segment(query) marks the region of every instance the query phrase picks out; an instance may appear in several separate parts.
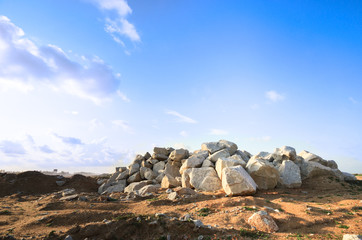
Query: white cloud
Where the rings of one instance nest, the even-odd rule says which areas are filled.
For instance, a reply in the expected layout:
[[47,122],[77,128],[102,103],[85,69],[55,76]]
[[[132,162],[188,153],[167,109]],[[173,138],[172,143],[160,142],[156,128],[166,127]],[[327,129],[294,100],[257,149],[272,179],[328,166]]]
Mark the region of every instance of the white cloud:
[[352,97],[347,98],[350,100],[348,101],[350,101],[354,104],[358,104],[359,102]]
[[101,9],[105,11],[109,11],[110,13],[115,12],[117,17],[111,19],[108,16],[105,20],[105,31],[110,34],[114,41],[125,47],[125,43],[120,39],[122,36],[126,36],[133,42],[138,42],[141,40],[139,35],[134,25],[127,20],[128,15],[132,14],[132,10],[128,4],[126,0],[90,0],[93,2]]
[[100,120],[96,119],[92,119],[89,123],[89,129],[92,130],[97,129],[95,128],[103,127],[104,125]]
[[189,134],[185,131],[184,130],[180,132],[180,135],[184,137],[187,137]]
[[117,93],[117,94],[123,101],[127,102],[131,102],[131,101],[125,94],[118,90]]
[[189,117],[183,115],[175,111],[167,111],[166,114],[176,116],[178,119],[178,121],[187,123],[191,123],[193,124],[197,123],[197,121]]
[[228,135],[229,133],[228,131],[220,129],[211,129],[209,133],[211,135]]
[[13,23],[5,16],[0,16],[0,90],[5,91],[12,89],[16,89],[24,92],[28,92],[34,89],[38,84],[42,84],[51,87],[51,89],[64,92],[82,98],[90,100],[98,104],[109,100],[111,95],[115,93],[118,89],[120,81],[111,68],[105,64],[102,60],[97,57],[91,59],[83,58],[82,62],[77,62],[70,59],[63,50],[54,45],[38,46],[25,37],[24,31]]
[[128,122],[121,120],[113,120],[112,123],[115,127],[118,127],[124,130],[125,132],[132,133],[132,129],[128,123]]
[[[60,169],[73,168],[82,171],[84,167],[108,166],[124,164],[129,161],[134,155],[134,151],[125,150],[123,151],[117,150],[107,144],[107,138],[96,139],[89,142],[85,142],[80,139],[72,137],[64,137],[54,133],[51,137],[62,141],[49,141],[49,144],[43,145],[39,145],[33,140],[31,136],[27,136],[23,139],[9,140],[0,140],[0,166],[8,170],[18,169],[19,170],[27,170],[46,169],[50,170],[55,168]],[[119,159],[123,159],[125,162],[121,163]],[[83,143],[81,144],[74,143],[74,141]]]
[[269,91],[268,90],[265,94],[265,96],[267,99],[273,101],[271,102],[276,102],[284,100],[285,98],[284,96],[280,94],[273,90]]

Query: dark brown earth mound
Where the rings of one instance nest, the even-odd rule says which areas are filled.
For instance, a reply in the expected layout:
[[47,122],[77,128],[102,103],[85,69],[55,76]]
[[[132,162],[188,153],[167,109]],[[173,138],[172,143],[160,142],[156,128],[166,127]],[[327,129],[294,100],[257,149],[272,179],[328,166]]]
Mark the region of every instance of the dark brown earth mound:
[[[58,176],[54,176],[46,175],[40,172],[36,171],[28,171],[22,173],[16,174],[8,173],[4,173],[0,175],[0,197],[2,197],[14,194],[31,195],[50,193],[54,192],[59,191],[66,188],[74,188],[78,192],[93,192],[97,191],[98,186],[95,178],[82,176],[83,175],[75,175],[70,178],[63,178]],[[56,181],[65,181],[65,184],[61,186],[57,185]]]

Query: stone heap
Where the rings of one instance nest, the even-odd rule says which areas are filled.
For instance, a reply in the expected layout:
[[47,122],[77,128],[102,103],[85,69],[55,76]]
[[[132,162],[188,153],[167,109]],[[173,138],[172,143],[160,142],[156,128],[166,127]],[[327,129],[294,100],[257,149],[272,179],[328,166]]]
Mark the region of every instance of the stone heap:
[[249,152],[238,150],[238,146],[234,143],[226,140],[215,142],[202,143],[200,150],[191,153],[185,149],[178,149],[154,147],[152,156],[148,151],[145,155],[137,155],[132,163],[127,167],[118,167],[113,175],[97,189],[100,194],[119,192],[136,192],[140,195],[155,191],[159,188],[167,188],[184,187],[206,192],[224,190],[227,195],[253,195],[257,189],[272,189],[276,187],[293,188],[299,188],[304,180],[318,176],[332,176],[341,180],[355,180],[354,175],[339,171],[335,161],[327,160],[307,151],[297,154],[294,148],[287,146],[276,148],[273,153],[261,152],[253,156]]

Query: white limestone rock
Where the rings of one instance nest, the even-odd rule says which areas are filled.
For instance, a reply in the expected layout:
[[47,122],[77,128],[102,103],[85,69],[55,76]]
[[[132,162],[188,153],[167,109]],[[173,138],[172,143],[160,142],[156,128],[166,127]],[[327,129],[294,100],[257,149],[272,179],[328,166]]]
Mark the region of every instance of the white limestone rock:
[[251,158],[248,162],[247,167],[246,165],[247,171],[256,183],[257,184],[259,189],[271,189],[275,188],[278,182],[279,178],[279,171],[275,168],[273,164],[266,160],[262,159],[255,159]]
[[224,148],[217,143],[219,142],[206,142],[208,143],[204,143],[201,145],[201,149],[204,150],[208,151],[211,155],[212,154]]
[[251,195],[255,194],[257,186],[255,182],[245,170],[242,166],[236,166],[232,167],[227,167],[222,170],[222,186],[226,194],[231,195]]
[[[183,173],[188,176],[190,185],[197,190],[199,190],[207,192],[216,191],[222,188],[221,181],[217,175],[217,174],[214,168],[210,167],[208,168],[192,168],[188,169]],[[183,183],[183,187],[187,187],[188,184],[184,184],[184,175],[182,181]]]
[[242,164],[236,160],[231,158],[226,158],[222,157],[218,159],[215,165],[215,169],[220,179],[222,179],[222,170],[227,167],[237,166]]
[[177,162],[181,162],[182,159],[185,159],[189,157],[189,153],[188,150],[184,149],[177,149],[173,151],[172,151],[169,156],[169,158],[173,161]]
[[216,161],[220,158],[226,158],[230,156],[230,154],[228,150],[226,149],[222,149],[224,150],[221,150],[217,152],[216,152],[209,156],[209,158],[208,158],[211,162],[216,163]]
[[300,187],[302,183],[300,169],[293,161],[289,160],[284,160],[278,169],[280,175],[279,182],[282,186],[289,188],[296,188]]
[[163,171],[165,167],[165,162],[161,161],[159,162],[154,165],[153,166],[153,170],[158,176],[161,172],[162,171]]
[[238,147],[235,143],[225,140],[220,140],[218,143],[219,146],[223,148],[221,149],[225,149],[230,153],[228,154],[232,155],[237,151]]

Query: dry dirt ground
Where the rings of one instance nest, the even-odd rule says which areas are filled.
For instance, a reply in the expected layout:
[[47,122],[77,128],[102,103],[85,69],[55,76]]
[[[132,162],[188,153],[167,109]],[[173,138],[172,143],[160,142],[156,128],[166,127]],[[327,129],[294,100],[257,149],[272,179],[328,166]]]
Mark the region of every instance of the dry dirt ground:
[[[359,181],[351,183],[342,182],[330,177],[321,177],[308,180],[298,189],[277,189],[265,191],[259,191],[253,196],[245,196],[225,197],[225,193],[221,192],[213,193],[200,193],[196,196],[169,201],[165,189],[161,189],[152,198],[128,200],[124,198],[126,194],[114,194],[110,197],[104,196],[99,196],[96,192],[98,186],[95,178],[78,175],[68,178],[66,184],[60,187],[55,184],[56,176],[47,176],[37,172],[27,172],[19,174],[0,174],[0,239],[63,239],[70,234],[74,240],[81,239],[208,239],[341,239],[344,233],[357,234],[362,234],[362,176],[358,176]],[[275,220],[280,229],[277,233],[269,234],[256,231],[247,224],[247,220],[256,210],[266,210]],[[60,200],[59,194],[54,193],[66,188],[74,188],[79,195],[86,197],[81,200],[66,201]],[[178,219],[188,213],[210,227],[196,227],[192,221],[182,221]],[[156,213],[162,213],[166,216],[155,216]]]

